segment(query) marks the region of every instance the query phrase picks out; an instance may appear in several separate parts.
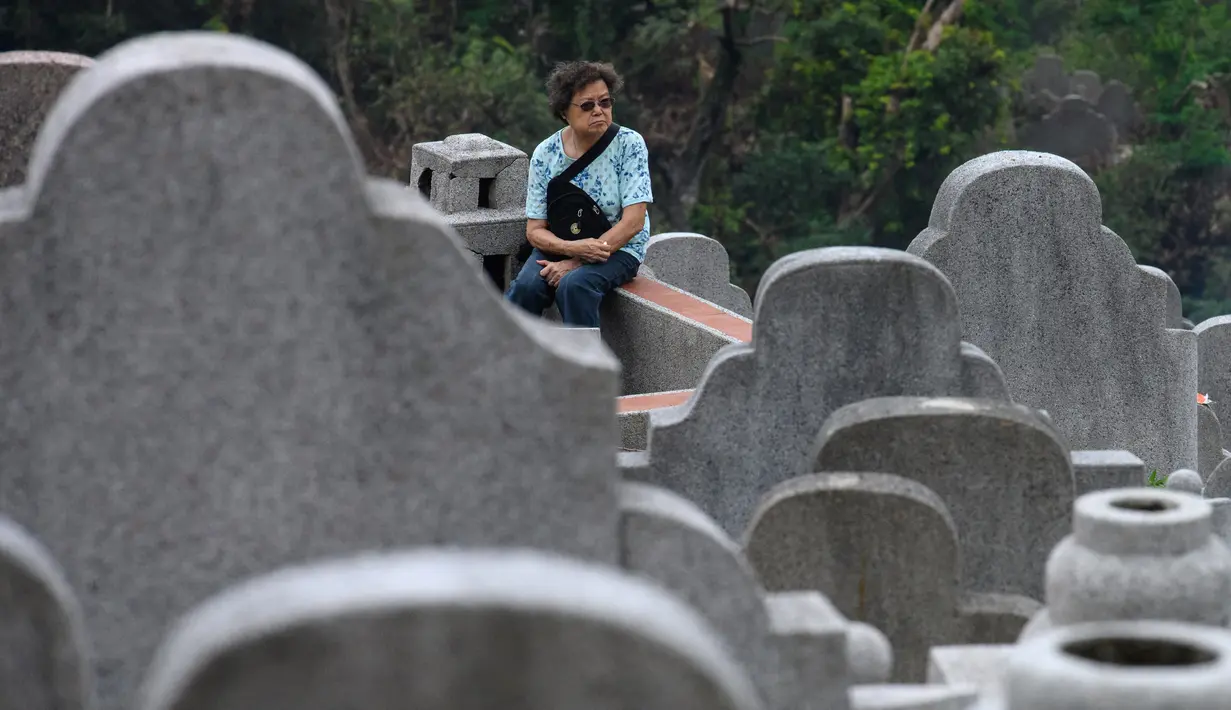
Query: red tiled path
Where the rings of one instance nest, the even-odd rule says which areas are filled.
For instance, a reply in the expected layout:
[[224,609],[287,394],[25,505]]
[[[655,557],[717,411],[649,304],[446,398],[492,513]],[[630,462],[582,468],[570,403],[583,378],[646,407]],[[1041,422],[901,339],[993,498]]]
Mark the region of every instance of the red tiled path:
[[684,292],[671,288],[660,282],[642,277],[638,277],[621,287],[626,291],[672,311],[686,318],[703,324],[713,329],[744,342],[750,342],[752,335],[751,323],[730,314],[703,300]]
[[684,403],[690,397],[694,390],[677,391],[640,394],[624,396],[617,399],[617,409],[619,413],[647,410],[674,406]]
[[[671,288],[660,282],[643,277],[637,277],[622,287],[625,291],[672,311],[687,319],[695,321],[745,343],[751,341],[752,333],[751,323],[730,314],[703,300],[684,292]],[[693,390],[651,393],[624,396],[617,399],[617,411],[621,413],[639,411],[675,406],[686,402],[692,394]]]

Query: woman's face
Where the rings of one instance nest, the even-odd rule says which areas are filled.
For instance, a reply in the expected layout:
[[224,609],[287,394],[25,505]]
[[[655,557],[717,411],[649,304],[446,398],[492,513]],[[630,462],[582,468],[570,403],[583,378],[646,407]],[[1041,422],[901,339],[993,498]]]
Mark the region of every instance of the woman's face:
[[612,113],[611,100],[608,87],[604,81],[599,80],[584,87],[573,96],[565,118],[575,134],[590,136],[603,135],[612,121]]

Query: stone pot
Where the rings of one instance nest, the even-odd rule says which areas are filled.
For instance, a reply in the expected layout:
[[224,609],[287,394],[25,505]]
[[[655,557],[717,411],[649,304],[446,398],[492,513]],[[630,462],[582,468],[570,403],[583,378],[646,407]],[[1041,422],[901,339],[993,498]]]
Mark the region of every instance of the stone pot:
[[1189,494],[1144,487],[1094,492],[1080,497],[1074,505],[1073,533],[1058,544],[1047,561],[1045,586],[1049,626],[1060,627],[1084,622],[1143,619],[1184,621],[1225,627],[1231,619],[1231,549],[1214,533],[1211,507],[1207,502]]
[[1231,699],[1231,632],[1223,629],[1176,622],[1154,621],[1084,623],[1045,632],[1020,645],[1010,656],[1004,678],[1003,693],[978,707],[990,710],[1178,710],[1226,710]]

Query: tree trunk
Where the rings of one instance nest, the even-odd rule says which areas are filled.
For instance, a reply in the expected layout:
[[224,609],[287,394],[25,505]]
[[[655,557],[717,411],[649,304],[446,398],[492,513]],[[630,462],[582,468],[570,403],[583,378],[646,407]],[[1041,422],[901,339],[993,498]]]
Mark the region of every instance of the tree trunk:
[[680,149],[655,161],[665,189],[657,201],[657,211],[665,222],[663,231],[689,231],[692,211],[698,199],[702,174],[711,148],[722,132],[726,111],[733,100],[735,87],[742,64],[742,53],[739,46],[734,25],[736,8],[734,0],[728,0],[722,11],[723,25],[718,61],[711,80],[704,90],[697,105],[692,123]]
[[342,108],[346,116],[356,143],[365,160],[369,172],[385,174],[397,168],[391,158],[372,133],[363,109],[356,99],[350,59],[350,46],[352,25],[359,0],[324,0],[329,30],[330,66],[339,90]]
[[678,189],[669,169],[664,165],[657,171],[661,179],[659,182],[661,187],[655,195],[655,202],[652,209],[652,228],[654,232],[679,231],[690,231],[691,212],[697,201],[697,191],[695,187],[691,195],[687,194],[686,188],[682,190]]

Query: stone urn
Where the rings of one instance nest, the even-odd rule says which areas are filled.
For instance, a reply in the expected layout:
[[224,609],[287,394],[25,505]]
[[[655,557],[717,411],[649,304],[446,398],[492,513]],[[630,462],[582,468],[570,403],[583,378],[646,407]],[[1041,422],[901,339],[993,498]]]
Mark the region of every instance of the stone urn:
[[1047,608],[1022,631],[1023,640],[1049,628],[1096,621],[1156,619],[1180,621],[1226,627],[1231,619],[1231,550],[1214,532],[1211,505],[1190,494],[1143,487],[1093,492],[1079,498],[1074,505],[1073,533],[1061,541],[1051,553],[1046,568],[1045,588]]
[[1231,706],[1231,631],[1186,623],[1159,621],[1131,621],[1079,624],[1044,632],[1018,646],[1010,655],[1000,691],[984,697],[977,710],[1225,710]]

